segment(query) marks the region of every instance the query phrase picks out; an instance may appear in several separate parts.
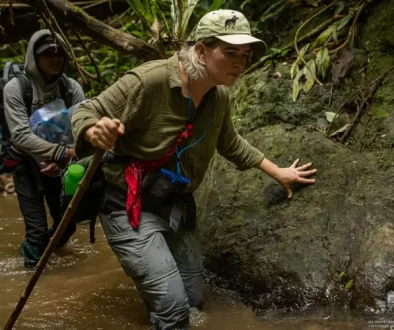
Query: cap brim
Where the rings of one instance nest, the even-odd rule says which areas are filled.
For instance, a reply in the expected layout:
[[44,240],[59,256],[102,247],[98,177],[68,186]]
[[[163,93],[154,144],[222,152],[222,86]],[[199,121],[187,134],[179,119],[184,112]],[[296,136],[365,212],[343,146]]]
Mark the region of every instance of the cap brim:
[[230,35],[226,35],[214,36],[218,39],[230,44],[237,45],[249,44],[253,44],[253,47],[260,51],[266,51],[267,48],[265,43],[261,40],[247,34],[232,34]]
[[43,45],[42,45],[36,49],[36,54],[40,54],[42,53],[48,49],[52,48],[53,47],[54,49],[54,46],[53,46],[49,44],[45,44]]

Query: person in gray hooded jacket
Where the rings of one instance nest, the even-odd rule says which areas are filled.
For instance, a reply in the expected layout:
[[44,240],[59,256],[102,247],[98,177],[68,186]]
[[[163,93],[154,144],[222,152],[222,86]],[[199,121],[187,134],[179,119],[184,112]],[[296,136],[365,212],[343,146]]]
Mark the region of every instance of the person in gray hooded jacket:
[[[31,83],[33,91],[31,109],[27,109],[23,97],[23,92],[19,80],[14,78],[8,82],[4,89],[4,107],[5,115],[11,136],[12,149],[22,159],[13,171],[15,187],[21,211],[24,218],[26,230],[25,239],[20,248],[21,253],[28,268],[35,267],[42,255],[49,241],[51,233],[57,226],[61,219],[60,197],[62,187],[61,178],[56,175],[60,167],[64,166],[75,154],[74,148],[46,141],[34,134],[29,125],[29,114],[58,98],[62,97],[60,90],[60,84],[67,60],[67,56],[60,45],[62,41],[60,36],[53,37],[49,30],[40,30],[33,34],[28,45],[25,62],[25,72]],[[84,100],[84,94],[81,86],[73,79],[67,77],[67,83],[72,105],[76,104]],[[48,230],[44,198],[47,203],[53,222],[53,228]],[[37,159],[43,160],[42,167],[38,165]],[[76,227],[68,229],[72,234]]]

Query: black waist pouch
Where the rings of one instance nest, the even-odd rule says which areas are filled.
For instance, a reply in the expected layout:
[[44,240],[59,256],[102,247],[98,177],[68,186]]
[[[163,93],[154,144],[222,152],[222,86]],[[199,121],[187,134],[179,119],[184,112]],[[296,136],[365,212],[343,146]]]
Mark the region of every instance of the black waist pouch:
[[142,211],[155,213],[165,219],[169,219],[174,203],[181,210],[182,216],[181,227],[184,229],[189,229],[194,230],[196,223],[196,205],[192,192],[184,193],[185,185],[179,182],[175,182],[169,177],[165,175],[160,171],[158,171],[143,185],[142,202]]
[[160,215],[163,208],[171,206],[173,202],[173,195],[182,192],[184,188],[184,185],[172,182],[172,179],[168,177],[159,171],[158,171],[144,180],[142,192],[142,211],[146,211],[155,213]]

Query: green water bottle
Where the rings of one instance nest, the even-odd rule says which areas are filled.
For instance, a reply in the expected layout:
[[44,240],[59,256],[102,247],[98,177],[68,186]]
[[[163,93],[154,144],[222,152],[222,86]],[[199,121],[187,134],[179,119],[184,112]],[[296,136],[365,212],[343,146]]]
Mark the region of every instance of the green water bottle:
[[67,172],[65,176],[64,183],[64,187],[65,195],[72,196],[74,195],[78,188],[79,183],[82,179],[84,175],[85,171],[85,168],[81,165],[77,164],[73,164],[68,167]]

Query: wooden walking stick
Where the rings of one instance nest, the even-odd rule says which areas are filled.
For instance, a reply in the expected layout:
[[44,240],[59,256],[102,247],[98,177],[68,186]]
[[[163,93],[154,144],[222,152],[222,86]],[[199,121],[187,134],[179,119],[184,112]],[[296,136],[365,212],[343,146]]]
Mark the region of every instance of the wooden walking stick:
[[69,205],[56,231],[51,239],[40,260],[37,265],[36,269],[27,286],[21,296],[4,329],[5,330],[12,330],[13,326],[17,320],[33,289],[46,265],[48,260],[63,234],[69,223],[94,174],[105,152],[105,150],[97,149],[94,155],[93,159],[80,183],[78,188]]

